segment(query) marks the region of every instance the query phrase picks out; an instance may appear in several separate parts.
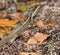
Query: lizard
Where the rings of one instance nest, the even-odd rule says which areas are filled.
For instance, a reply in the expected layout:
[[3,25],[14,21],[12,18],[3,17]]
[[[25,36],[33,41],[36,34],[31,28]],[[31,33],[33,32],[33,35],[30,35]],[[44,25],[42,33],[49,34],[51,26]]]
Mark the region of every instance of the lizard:
[[[0,47],[5,44],[11,42],[12,42],[18,37],[18,33],[19,34],[23,31],[29,28],[27,28],[28,26],[31,22],[31,15],[29,11],[29,15],[27,19],[23,24],[18,26],[14,29],[12,31],[8,36],[5,37],[7,38],[2,39],[0,42]],[[38,6],[32,14],[32,17],[36,15],[36,13],[40,6]]]

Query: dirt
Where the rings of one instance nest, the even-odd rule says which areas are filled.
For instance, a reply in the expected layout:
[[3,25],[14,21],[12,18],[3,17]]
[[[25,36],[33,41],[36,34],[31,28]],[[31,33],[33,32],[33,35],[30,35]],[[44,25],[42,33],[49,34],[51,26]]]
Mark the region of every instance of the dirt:
[[[59,0],[55,1],[56,0],[52,1],[54,0],[50,1],[47,1],[49,2],[45,5],[44,5],[40,8],[39,8],[38,12],[34,18],[33,20],[33,24],[31,26],[31,24],[27,26],[29,27],[28,30],[26,30],[19,35],[18,38],[15,39],[14,42],[11,43],[11,42],[5,44],[1,47],[0,48],[0,55],[19,55],[20,52],[29,52],[27,53],[32,52],[33,52],[37,54],[38,55],[60,55],[60,4]],[[43,45],[38,45],[38,43],[36,44],[31,45],[27,46],[27,44],[26,44],[32,36],[36,34],[37,32],[44,33],[44,34],[48,34],[49,35],[44,41],[42,44]],[[16,7],[15,3],[13,1],[13,3],[9,5],[11,6],[7,9],[4,11],[7,11],[5,12],[12,14],[10,13],[14,13],[17,12],[16,8],[14,7]],[[45,26],[41,26],[39,27],[34,24],[39,21],[42,21],[43,22]],[[50,27],[52,26],[48,24],[56,25],[54,27]],[[14,8],[14,9],[11,10],[9,8]],[[4,10],[2,11],[0,12],[3,12]]]

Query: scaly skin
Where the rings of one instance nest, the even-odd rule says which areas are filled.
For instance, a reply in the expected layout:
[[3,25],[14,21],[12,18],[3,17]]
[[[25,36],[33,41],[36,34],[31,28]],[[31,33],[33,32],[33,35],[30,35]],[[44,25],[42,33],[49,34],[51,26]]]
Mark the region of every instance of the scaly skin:
[[[4,45],[6,43],[10,42],[14,41],[18,36],[19,33],[26,29],[28,24],[29,24],[30,18],[29,16],[28,19],[21,25],[15,28],[6,38],[0,41],[0,46]],[[12,40],[12,41],[11,41],[11,40]]]
[[[15,28],[6,38],[0,41],[0,46],[4,45],[5,43],[12,42],[18,37],[18,34],[27,29],[28,29],[28,26],[31,22],[31,17],[30,16],[31,14],[29,12],[29,15],[26,21],[21,25]],[[35,10],[34,14],[36,14],[36,11],[39,9]],[[38,5],[37,9],[39,7]],[[33,14],[32,18],[34,16]]]

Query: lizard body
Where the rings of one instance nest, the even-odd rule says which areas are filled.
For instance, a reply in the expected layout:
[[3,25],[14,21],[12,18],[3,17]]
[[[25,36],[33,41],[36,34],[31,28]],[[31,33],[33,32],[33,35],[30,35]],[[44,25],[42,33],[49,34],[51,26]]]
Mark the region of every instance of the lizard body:
[[[21,32],[25,30],[28,29],[28,26],[31,23],[31,17],[30,16],[31,15],[29,11],[29,15],[26,21],[23,24],[16,27],[14,30],[12,30],[12,32],[8,36],[6,36],[7,37],[1,40],[0,42],[0,48],[1,46],[9,42],[13,42],[18,37],[18,35]],[[37,8],[39,8],[40,6],[37,7],[34,13],[32,13],[33,16],[32,17],[36,15],[36,11],[39,10]],[[35,14],[35,15],[34,15]]]

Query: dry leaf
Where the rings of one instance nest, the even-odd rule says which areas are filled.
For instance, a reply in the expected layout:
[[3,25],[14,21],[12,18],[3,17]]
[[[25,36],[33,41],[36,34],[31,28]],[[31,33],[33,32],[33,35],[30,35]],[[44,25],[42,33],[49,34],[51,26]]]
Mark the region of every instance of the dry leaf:
[[57,25],[51,24],[50,23],[45,26],[48,28],[53,28]]
[[4,27],[5,28],[0,28],[0,38],[3,39],[7,36],[5,35],[7,35],[11,32],[11,28],[10,30],[8,26],[8,28]]
[[38,55],[36,53],[30,52],[31,53],[25,52],[20,52],[20,54],[18,55]]
[[37,21],[35,25],[38,27],[44,27],[44,23],[41,21]]
[[31,6],[34,6],[39,5],[39,2],[38,2],[34,0],[30,1],[28,1],[27,4]]
[[0,19],[7,17],[7,13],[5,11],[4,13],[0,13]]
[[0,33],[0,37],[1,39],[5,38],[6,35],[2,33]]
[[38,42],[38,44],[42,44],[43,42],[48,36],[47,34],[39,33],[39,32],[35,34],[34,37]]
[[19,13],[15,13],[13,14],[9,14],[11,18],[12,19],[17,21],[21,21],[25,20],[25,16],[24,18],[23,14]]
[[0,27],[16,27],[17,21],[15,20],[8,20],[0,19]]
[[19,10],[23,12],[25,12],[27,9],[28,8],[26,4],[25,6],[25,4],[21,2],[21,4],[20,2],[17,6],[17,10]]
[[29,39],[27,43],[27,45],[32,45],[37,43],[37,42],[34,37],[33,37]]
[[8,28],[4,29],[2,28],[0,29],[0,33],[2,33],[9,34],[11,30],[8,30]]
[[7,27],[4,28],[5,34],[9,34],[11,32],[12,28],[10,27],[7,28]]
[[35,34],[34,37],[30,38],[27,43],[27,45],[33,45],[37,43],[37,44],[41,45],[43,42],[49,35],[41,33],[40,34],[39,32]]

